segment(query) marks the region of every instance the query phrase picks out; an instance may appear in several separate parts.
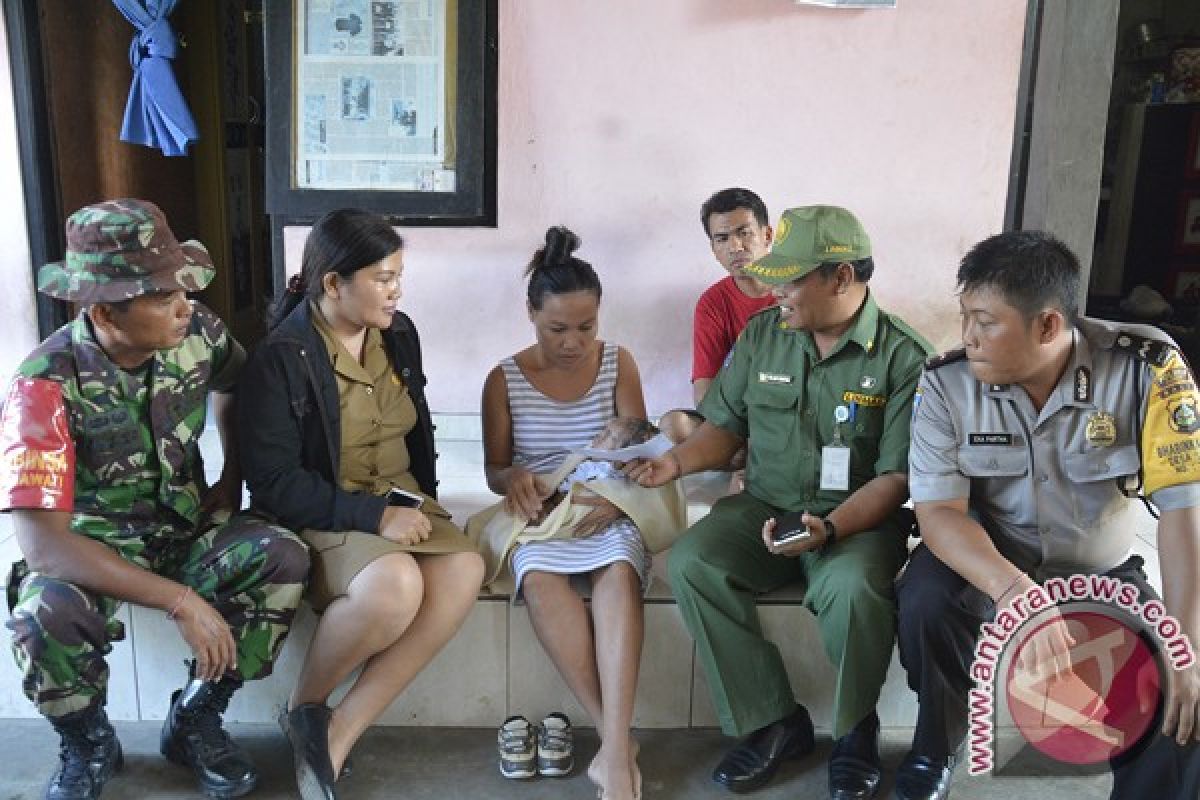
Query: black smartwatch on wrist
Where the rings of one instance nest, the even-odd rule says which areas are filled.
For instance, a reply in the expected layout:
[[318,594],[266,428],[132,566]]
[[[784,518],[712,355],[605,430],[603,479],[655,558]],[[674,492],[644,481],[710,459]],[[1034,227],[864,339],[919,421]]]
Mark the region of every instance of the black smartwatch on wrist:
[[837,539],[837,532],[836,527],[832,521],[827,517],[822,520],[824,526],[826,537],[819,549],[819,553],[824,555],[830,552]]

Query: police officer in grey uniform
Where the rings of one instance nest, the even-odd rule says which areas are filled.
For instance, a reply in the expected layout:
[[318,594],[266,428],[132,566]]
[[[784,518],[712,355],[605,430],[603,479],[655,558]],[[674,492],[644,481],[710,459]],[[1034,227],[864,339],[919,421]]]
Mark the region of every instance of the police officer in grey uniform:
[[[910,486],[923,538],[898,585],[900,655],[920,704],[913,746],[898,772],[895,795],[902,800],[944,798],[966,734],[974,652],[981,624],[1027,597],[1048,578],[1079,573],[1112,575],[1135,587],[1143,604],[1155,597],[1134,550],[1139,488],[1159,508],[1158,537],[1166,608],[1194,643],[1200,634],[1200,439],[1199,394],[1189,369],[1169,338],[1149,326],[1124,326],[1077,316],[1080,264],[1064,244],[1044,232],[1012,232],[991,237],[972,248],[958,270],[964,347],[928,361],[915,401],[910,454]],[[1200,668],[1194,663],[1170,676],[1161,733],[1151,730],[1142,750],[1114,759],[1114,797],[1196,799],[1200,794]],[[1049,664],[1059,678],[1068,675],[1080,631],[1051,609],[1048,624],[1030,639],[1021,665]]]

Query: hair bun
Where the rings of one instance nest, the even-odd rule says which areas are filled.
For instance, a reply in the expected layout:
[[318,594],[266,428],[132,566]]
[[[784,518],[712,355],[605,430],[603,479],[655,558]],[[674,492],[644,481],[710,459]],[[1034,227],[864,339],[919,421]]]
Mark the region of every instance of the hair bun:
[[553,226],[546,231],[545,238],[545,245],[543,249],[541,263],[542,267],[548,267],[566,263],[574,252],[579,249],[581,242],[580,238],[573,232],[564,226]]

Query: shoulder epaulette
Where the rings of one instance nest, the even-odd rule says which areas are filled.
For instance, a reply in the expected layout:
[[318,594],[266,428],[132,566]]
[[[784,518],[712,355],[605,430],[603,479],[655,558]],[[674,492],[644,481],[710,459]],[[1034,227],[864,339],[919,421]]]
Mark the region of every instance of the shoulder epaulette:
[[932,371],[948,364],[963,360],[965,359],[965,348],[961,347],[931,356],[925,362],[924,368],[928,371]]
[[1117,333],[1113,345],[1114,349],[1124,351],[1141,360],[1149,363],[1157,367],[1162,367],[1166,365],[1174,349],[1171,343],[1122,331]]
[[891,325],[917,343],[928,353],[932,351],[932,346],[920,331],[917,330],[900,317],[892,313],[881,310],[880,313]]

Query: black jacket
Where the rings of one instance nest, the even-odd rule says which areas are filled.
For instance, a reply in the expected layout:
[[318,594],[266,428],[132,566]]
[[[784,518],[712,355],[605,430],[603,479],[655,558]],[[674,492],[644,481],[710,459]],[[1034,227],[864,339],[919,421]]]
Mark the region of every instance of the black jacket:
[[[295,529],[376,531],[387,503],[384,497],[342,490],[337,480],[341,442],[339,399],[336,380],[325,344],[312,322],[308,302],[302,302],[258,345],[240,376],[237,395],[238,451],[244,477],[251,492],[253,508]],[[383,343],[397,374],[404,379],[417,410],[418,422],[406,438],[412,472],[423,492],[436,498],[433,426],[424,393],[426,379],[422,371],[419,337],[409,317],[397,311],[390,329],[382,331]]]

